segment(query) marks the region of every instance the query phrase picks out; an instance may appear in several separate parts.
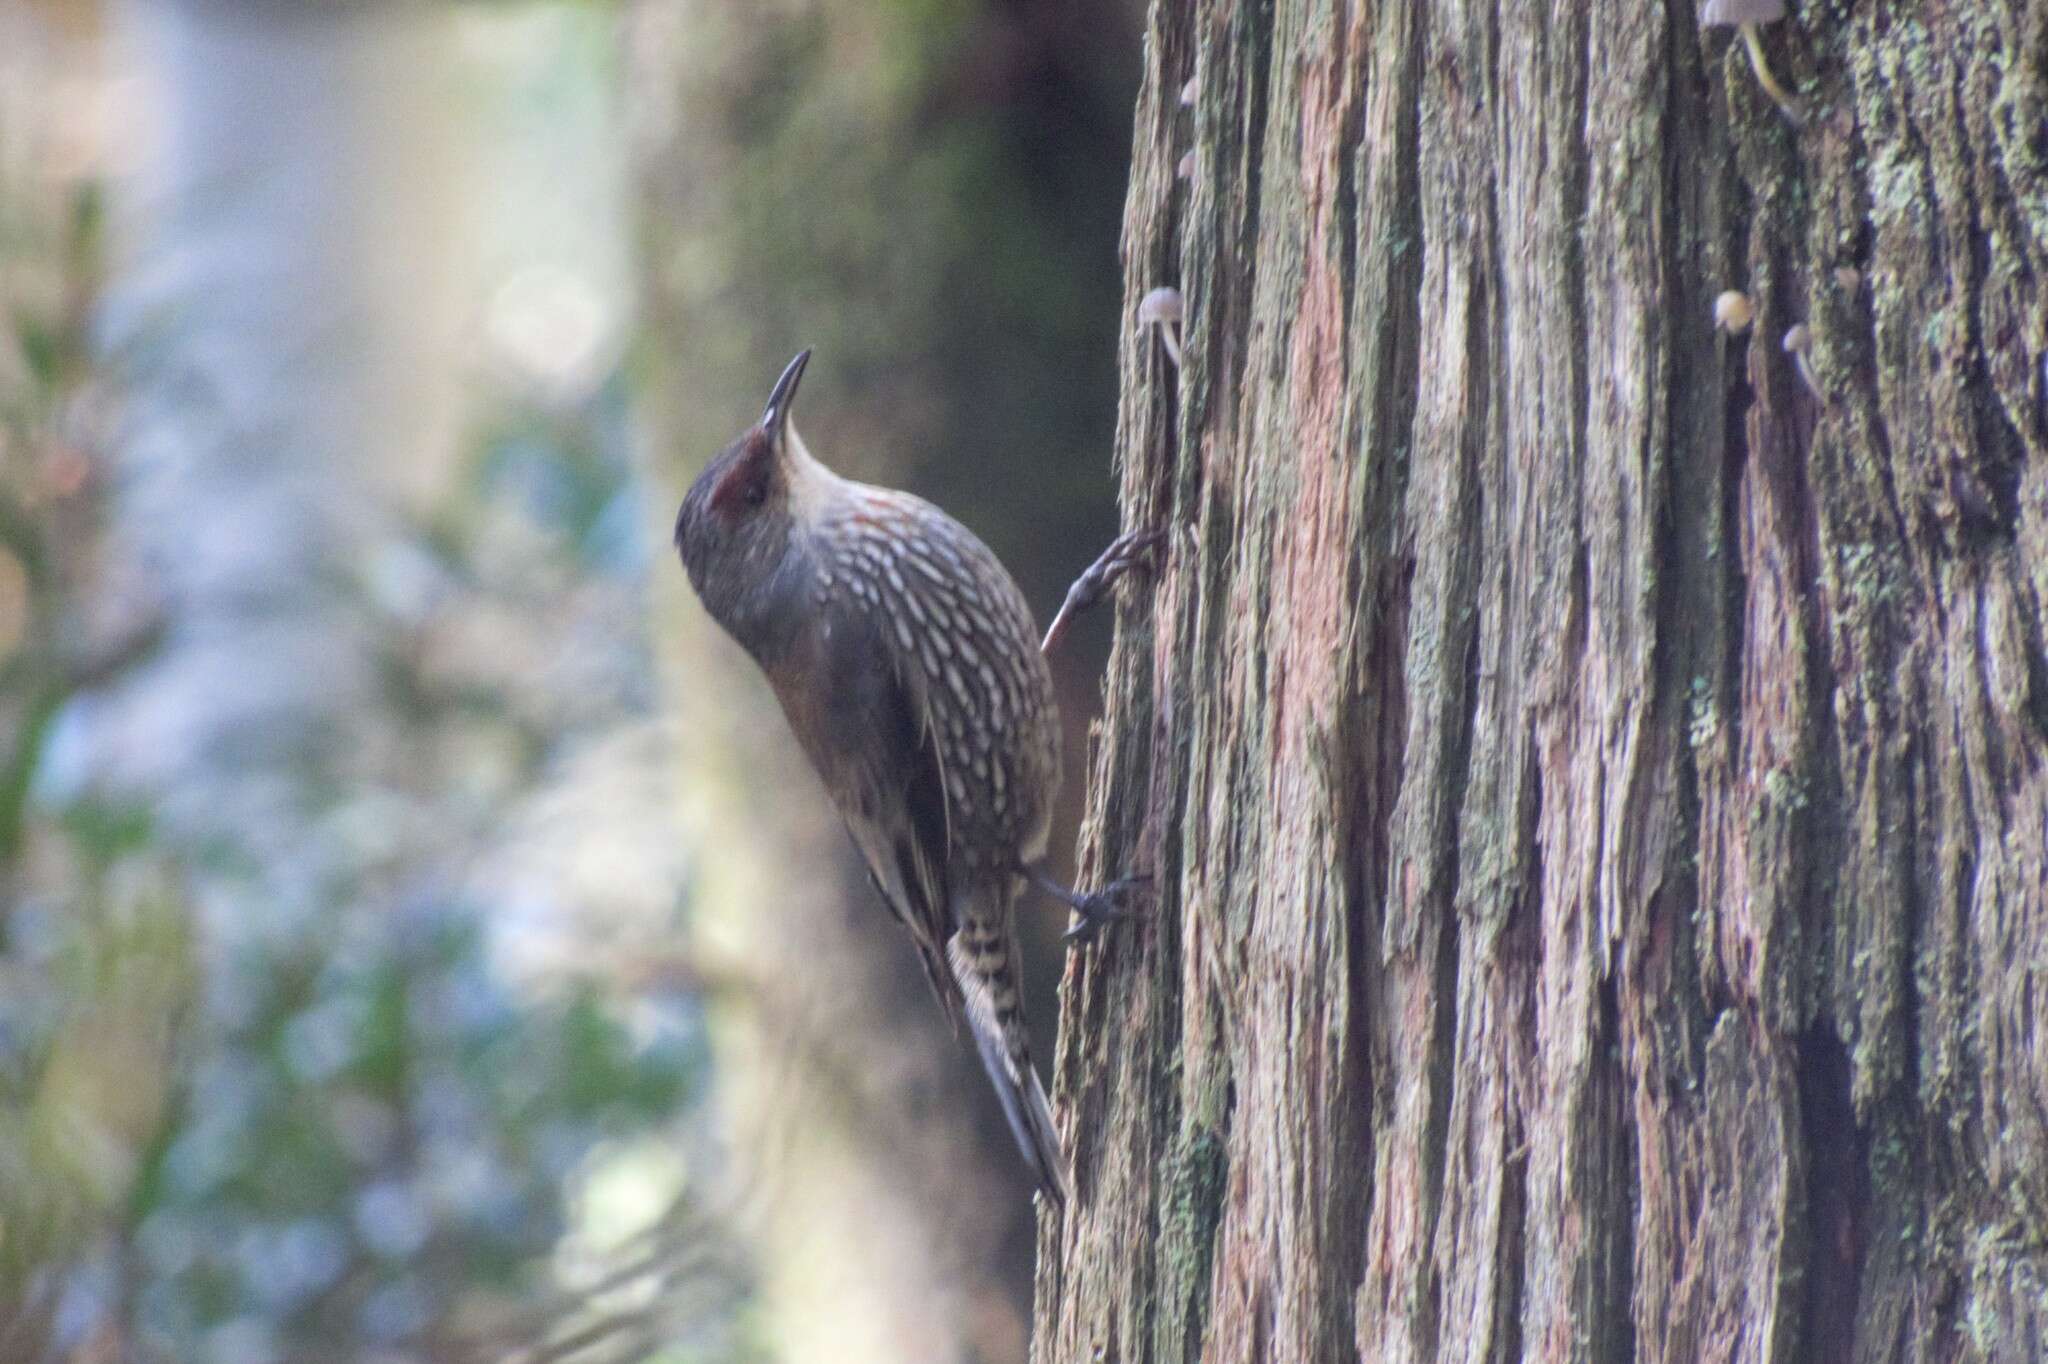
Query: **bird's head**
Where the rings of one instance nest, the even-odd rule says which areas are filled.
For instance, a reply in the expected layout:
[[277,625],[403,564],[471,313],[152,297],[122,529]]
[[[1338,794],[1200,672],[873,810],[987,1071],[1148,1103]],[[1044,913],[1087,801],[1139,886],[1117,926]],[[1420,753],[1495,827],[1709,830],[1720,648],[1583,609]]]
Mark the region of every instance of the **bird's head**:
[[706,468],[684,497],[675,522],[675,542],[687,575],[709,613],[740,641],[758,654],[776,623],[770,616],[791,585],[792,551],[797,548],[801,490],[820,468],[805,451],[789,417],[811,351],[807,349],[794,356],[775,383],[760,421],[728,445]]

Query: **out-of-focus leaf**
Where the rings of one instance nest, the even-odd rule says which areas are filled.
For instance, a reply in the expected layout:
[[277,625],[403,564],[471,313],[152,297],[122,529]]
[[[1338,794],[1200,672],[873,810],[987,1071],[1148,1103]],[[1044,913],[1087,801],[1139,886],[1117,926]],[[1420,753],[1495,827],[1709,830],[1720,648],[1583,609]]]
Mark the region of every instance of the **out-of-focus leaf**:
[[77,1252],[98,1221],[126,1204],[148,1159],[160,1143],[171,1096],[173,1047],[195,985],[187,912],[168,875],[160,871],[130,879],[126,893],[86,908],[53,968],[57,1004],[28,1089],[0,1110],[0,1215],[0,1301],[22,1287],[41,1265],[58,1264]]
[[60,376],[62,367],[63,343],[57,329],[40,319],[18,311],[11,320],[17,346],[33,383],[44,389],[54,387]]
[[12,747],[0,755],[0,835],[0,866],[19,856],[24,832],[28,797],[62,698],[54,687],[46,687],[13,703],[20,709]]

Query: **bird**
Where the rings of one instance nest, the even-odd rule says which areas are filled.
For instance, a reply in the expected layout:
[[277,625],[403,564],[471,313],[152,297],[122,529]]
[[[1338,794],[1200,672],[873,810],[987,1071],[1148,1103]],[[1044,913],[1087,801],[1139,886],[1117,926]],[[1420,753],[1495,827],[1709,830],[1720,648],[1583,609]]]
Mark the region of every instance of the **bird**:
[[[878,893],[911,940],[931,989],[957,1034],[965,1023],[1037,1188],[1063,1208],[1072,1189],[1046,1093],[1033,1064],[1021,995],[1015,907],[1033,884],[1057,896],[1079,916],[1068,937],[1083,939],[1132,912],[1128,898],[1147,878],[1130,877],[1088,895],[1053,881],[1043,866],[1062,769],[1057,701],[1030,607],[1014,579],[983,541],[932,503],[909,493],[842,478],[813,456],[791,418],[810,349],[790,361],[772,389],[761,419],[720,451],[690,487],[677,513],[674,542],[691,585],[707,612],[758,664],[806,755],[824,782]],[[1159,542],[1150,531],[1121,537],[1076,584],[1045,642],[1049,648],[1073,610],[1085,607]]]

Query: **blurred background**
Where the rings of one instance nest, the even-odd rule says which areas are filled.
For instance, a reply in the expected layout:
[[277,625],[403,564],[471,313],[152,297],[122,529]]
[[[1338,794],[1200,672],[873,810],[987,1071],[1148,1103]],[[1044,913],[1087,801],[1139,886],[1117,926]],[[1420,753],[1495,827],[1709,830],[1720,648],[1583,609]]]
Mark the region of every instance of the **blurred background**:
[[[950,1035],[759,680],[698,610],[667,546],[676,498],[704,461],[751,420],[792,352],[817,347],[798,418],[813,449],[845,473],[923,491],[979,531],[1014,569],[1042,618],[1115,528],[1111,468],[1123,183],[1137,66],[1137,5],[1064,0],[0,0],[0,1361],[1022,1361],[1026,1346],[1033,1209],[988,1086]],[[1067,847],[1108,625],[1089,620],[1057,665],[1068,730]],[[1061,913],[1040,901],[1023,924],[1043,1056],[1050,1054]]]

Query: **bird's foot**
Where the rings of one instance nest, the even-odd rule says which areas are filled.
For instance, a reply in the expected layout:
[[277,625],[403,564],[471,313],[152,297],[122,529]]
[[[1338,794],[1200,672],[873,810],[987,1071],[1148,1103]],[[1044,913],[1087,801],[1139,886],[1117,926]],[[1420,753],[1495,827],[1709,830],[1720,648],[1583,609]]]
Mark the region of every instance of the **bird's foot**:
[[1076,579],[1048,629],[1041,646],[1041,652],[1049,654],[1057,644],[1073,618],[1097,604],[1123,576],[1138,566],[1151,564],[1166,542],[1168,530],[1163,526],[1150,526],[1122,534]]
[[1067,902],[1077,917],[1062,937],[1068,943],[1078,945],[1092,942],[1107,925],[1142,915],[1144,911],[1132,902],[1150,886],[1152,879],[1149,875],[1137,875],[1118,880],[1094,893],[1072,892]]
[[1094,892],[1086,892],[1064,886],[1037,867],[1019,867],[1020,873],[1036,886],[1069,907],[1077,919],[1062,936],[1070,943],[1084,943],[1093,940],[1105,925],[1141,915],[1145,912],[1130,902],[1153,883],[1150,875],[1140,874],[1118,880]]

